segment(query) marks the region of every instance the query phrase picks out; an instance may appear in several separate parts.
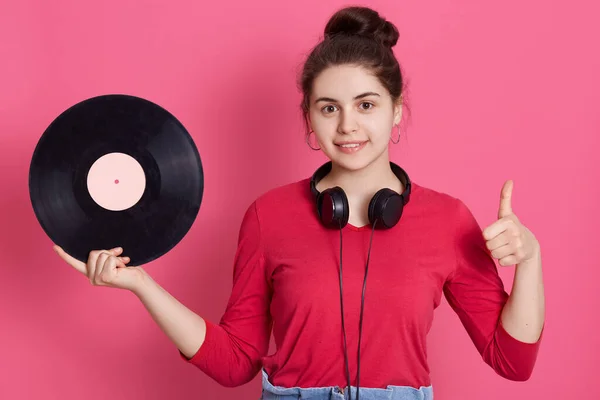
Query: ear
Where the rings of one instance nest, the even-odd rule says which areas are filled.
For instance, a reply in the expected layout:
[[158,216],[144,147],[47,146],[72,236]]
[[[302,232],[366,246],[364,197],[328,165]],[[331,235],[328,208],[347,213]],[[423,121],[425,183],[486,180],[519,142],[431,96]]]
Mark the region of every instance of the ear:
[[312,127],[312,123],[310,118],[310,114],[308,113],[306,113],[305,116],[305,122],[307,130],[307,132],[311,132],[313,130]]
[[400,98],[396,104],[394,106],[394,121],[393,125],[395,125],[399,124],[402,118],[402,97],[400,97]]

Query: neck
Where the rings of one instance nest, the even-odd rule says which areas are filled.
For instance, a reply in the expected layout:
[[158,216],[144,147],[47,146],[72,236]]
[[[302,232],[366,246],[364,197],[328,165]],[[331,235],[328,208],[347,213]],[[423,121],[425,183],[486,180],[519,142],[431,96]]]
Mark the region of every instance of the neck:
[[348,170],[334,163],[331,171],[323,180],[323,187],[340,186],[348,196],[348,198],[360,203],[369,199],[381,188],[389,188],[400,192],[404,189],[403,185],[396,176],[391,169],[388,155],[385,153],[365,168],[358,170]]

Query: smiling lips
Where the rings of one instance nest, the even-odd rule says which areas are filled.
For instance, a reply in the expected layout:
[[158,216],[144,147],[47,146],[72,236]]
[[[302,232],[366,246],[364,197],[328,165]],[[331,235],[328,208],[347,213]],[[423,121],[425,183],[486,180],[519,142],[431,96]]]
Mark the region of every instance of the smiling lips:
[[367,142],[368,141],[353,141],[351,142],[347,142],[335,143],[341,152],[348,154],[357,152],[363,148]]

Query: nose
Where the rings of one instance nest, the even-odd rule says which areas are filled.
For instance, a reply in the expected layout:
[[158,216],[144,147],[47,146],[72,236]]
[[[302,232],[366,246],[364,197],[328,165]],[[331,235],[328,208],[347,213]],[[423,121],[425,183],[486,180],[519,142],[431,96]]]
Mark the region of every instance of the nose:
[[340,118],[338,128],[338,132],[341,134],[350,134],[358,130],[358,123],[356,117],[353,113],[351,109],[346,109],[339,114]]

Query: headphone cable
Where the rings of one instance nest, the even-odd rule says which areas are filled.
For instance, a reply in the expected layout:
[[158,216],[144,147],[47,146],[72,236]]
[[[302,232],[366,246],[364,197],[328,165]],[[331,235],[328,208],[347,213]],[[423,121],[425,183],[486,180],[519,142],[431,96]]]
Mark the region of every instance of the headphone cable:
[[[360,353],[362,337],[363,316],[367,277],[371,251],[376,221],[373,224],[370,239],[364,278],[363,281],[363,287],[361,297],[361,305],[359,325],[359,331],[357,365],[357,395],[356,399],[359,400],[360,380]],[[351,399],[351,386],[347,347],[347,340],[345,327],[343,301],[342,266],[343,243],[342,236],[342,229],[340,225],[340,292],[341,312],[342,326],[344,342],[344,347],[345,361],[347,380],[347,392],[350,399]]]
[[377,221],[375,221],[372,228],[366,264],[365,269],[365,273],[363,283],[363,288],[361,298],[361,306],[359,328],[358,353],[357,368],[357,400],[359,400],[360,376],[360,360],[361,342],[362,336],[363,316],[365,297],[366,287],[366,283],[371,252],[373,237],[375,229],[375,225]]
[[340,263],[339,274],[340,292],[341,314],[342,327],[344,343],[345,365],[346,369],[347,385],[347,390],[350,391],[351,384],[350,377],[348,357],[347,346],[347,341],[345,328],[344,315],[343,299],[342,270],[342,255],[343,253],[342,248],[343,244],[342,235],[342,228],[340,224]]

